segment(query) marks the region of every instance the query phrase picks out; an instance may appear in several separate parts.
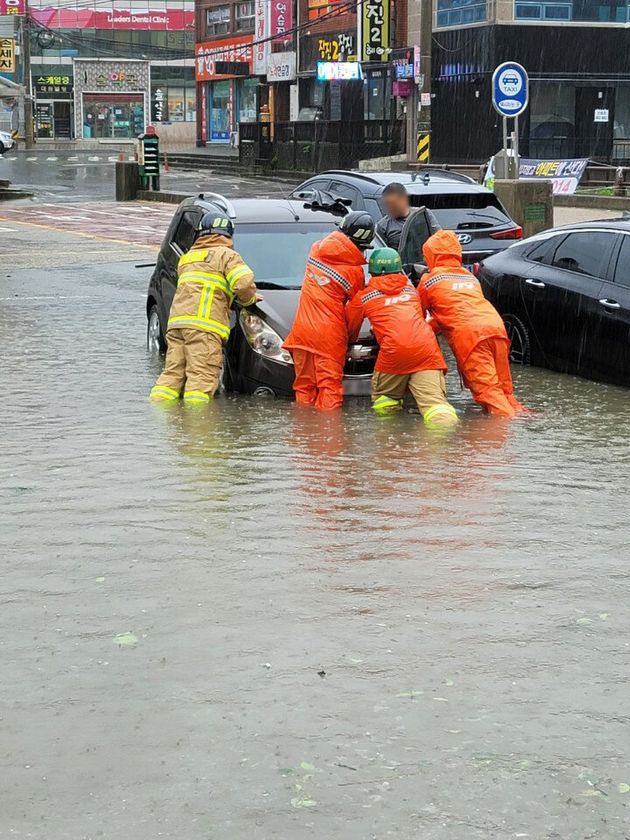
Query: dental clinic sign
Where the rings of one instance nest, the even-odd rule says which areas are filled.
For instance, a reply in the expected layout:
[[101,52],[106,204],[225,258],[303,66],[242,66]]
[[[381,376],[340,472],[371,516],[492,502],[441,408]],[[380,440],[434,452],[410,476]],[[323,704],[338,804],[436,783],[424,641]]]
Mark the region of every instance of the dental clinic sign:
[[505,62],[495,69],[492,79],[492,99],[494,108],[502,117],[515,118],[519,116],[526,110],[529,100],[529,83],[528,74],[522,66],[515,62]]

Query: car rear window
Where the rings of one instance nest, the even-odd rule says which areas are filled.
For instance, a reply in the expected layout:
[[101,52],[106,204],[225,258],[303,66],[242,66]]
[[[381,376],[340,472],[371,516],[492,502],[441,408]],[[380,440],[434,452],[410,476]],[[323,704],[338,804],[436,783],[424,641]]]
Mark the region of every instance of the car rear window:
[[236,224],[234,246],[253,271],[257,282],[273,284],[285,289],[297,289],[301,287],[309,250],[313,243],[322,238],[336,228],[335,221],[331,218],[331,222],[262,224]]
[[410,194],[411,205],[416,207],[425,206],[433,211],[441,227],[452,230],[468,230],[490,228],[509,223],[510,219],[493,193],[460,193],[434,194],[424,193]]

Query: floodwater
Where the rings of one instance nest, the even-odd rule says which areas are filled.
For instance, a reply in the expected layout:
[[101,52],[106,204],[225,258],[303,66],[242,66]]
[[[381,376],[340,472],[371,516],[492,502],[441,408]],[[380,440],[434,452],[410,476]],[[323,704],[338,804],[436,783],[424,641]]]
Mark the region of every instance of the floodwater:
[[332,416],[318,416],[286,402],[227,397],[206,408],[150,406],[145,397],[158,370],[144,352],[144,273],[126,265],[14,272],[3,284],[0,317],[2,364],[1,557],[0,837],[68,840],[329,840],[613,839],[630,837],[628,552],[629,392],[532,369],[516,370],[516,393],[539,414],[512,422],[483,417],[449,379],[462,423],[453,434],[430,433],[414,415],[379,420],[361,401]]

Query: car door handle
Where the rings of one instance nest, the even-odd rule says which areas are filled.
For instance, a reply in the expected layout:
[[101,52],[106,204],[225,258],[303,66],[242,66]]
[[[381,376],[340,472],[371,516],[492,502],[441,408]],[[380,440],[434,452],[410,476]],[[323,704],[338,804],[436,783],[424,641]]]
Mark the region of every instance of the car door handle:
[[544,282],[536,280],[530,278],[525,280],[526,284],[530,285],[536,288],[541,288],[541,289],[546,287],[546,284]]
[[599,299],[599,303],[607,309],[616,310],[621,308],[621,305],[616,301],[608,299]]

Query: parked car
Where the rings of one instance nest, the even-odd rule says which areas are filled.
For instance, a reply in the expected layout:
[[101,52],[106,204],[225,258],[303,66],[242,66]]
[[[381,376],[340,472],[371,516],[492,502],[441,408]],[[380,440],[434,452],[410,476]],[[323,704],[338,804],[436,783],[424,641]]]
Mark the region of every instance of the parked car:
[[[328,210],[310,208],[303,201],[280,199],[237,199],[232,203],[214,193],[184,200],[177,209],[163,241],[149,285],[146,302],[148,351],[157,353],[165,349],[164,335],[169,311],[177,285],[177,264],[180,256],[192,246],[201,217],[207,212],[225,211],[235,220],[235,247],[255,273],[257,287],[265,299],[255,306],[245,309],[235,308],[232,331],[225,350],[223,382],[226,389],[239,392],[291,396],[294,371],[291,356],[281,346],[291,327],[297,307],[308,252],[312,244],[335,229],[339,217],[334,214],[346,212],[333,202]],[[366,326],[355,344],[351,347],[345,369],[344,387],[347,394],[369,395],[371,376],[377,352],[373,337]],[[421,211],[417,215],[417,226],[424,217]],[[374,246],[384,244],[377,239]]]
[[477,272],[486,295],[502,314],[512,341],[512,359],[615,384],[630,386],[630,223],[621,219],[577,224],[553,229],[528,239],[484,261]]
[[15,147],[15,142],[12,136],[9,132],[4,131],[0,131],[0,155],[1,155]]
[[367,173],[343,170],[323,172],[306,180],[293,190],[292,197],[306,199],[314,189],[350,200],[352,209],[367,210],[377,222],[385,214],[382,196],[383,190],[389,183],[396,182],[404,184],[410,197],[412,207],[425,207],[431,210],[442,228],[455,230],[464,250],[464,262],[468,267],[522,239],[522,228],[513,221],[495,194],[466,176],[452,171],[427,169],[416,172],[371,172]]

